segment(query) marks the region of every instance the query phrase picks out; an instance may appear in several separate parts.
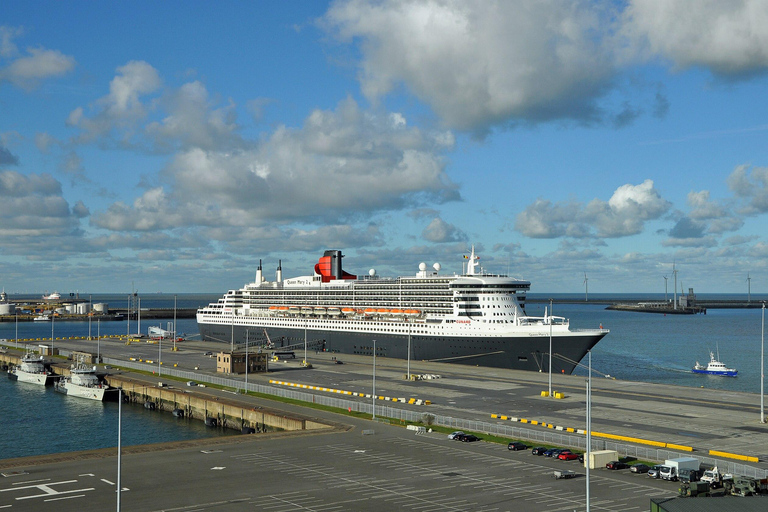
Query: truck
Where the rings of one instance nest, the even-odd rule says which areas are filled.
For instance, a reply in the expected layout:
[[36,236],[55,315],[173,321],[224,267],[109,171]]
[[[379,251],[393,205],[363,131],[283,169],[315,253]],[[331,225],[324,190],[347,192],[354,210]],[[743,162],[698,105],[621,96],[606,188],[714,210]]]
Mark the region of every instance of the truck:
[[704,472],[700,479],[701,481],[709,483],[710,487],[714,489],[717,488],[723,487],[724,481],[728,480],[732,480],[732,475],[728,474],[724,474],[720,472],[717,466],[716,466],[711,469]]
[[666,480],[677,481],[680,470],[689,469],[698,471],[700,464],[698,459],[691,457],[679,457],[681,458],[669,459],[665,460],[665,461],[659,472],[660,478]]
[[764,494],[768,493],[768,479],[758,479],[747,477],[736,476],[731,479],[724,480],[725,493],[735,496],[748,496]]
[[689,483],[681,483],[679,490],[679,495],[685,497],[707,497],[710,495],[709,490],[710,492],[709,484],[705,482],[691,482]]

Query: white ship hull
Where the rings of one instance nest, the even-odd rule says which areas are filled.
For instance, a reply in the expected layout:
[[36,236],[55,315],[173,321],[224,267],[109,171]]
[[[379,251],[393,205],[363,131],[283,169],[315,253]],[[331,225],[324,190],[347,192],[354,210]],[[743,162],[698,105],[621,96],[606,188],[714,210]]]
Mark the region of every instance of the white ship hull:
[[38,373],[28,373],[17,368],[9,372],[9,376],[12,380],[45,386],[51,383],[52,377],[51,375]]
[[57,390],[69,396],[71,396],[88,399],[99,401],[104,401],[112,389],[106,386],[97,388],[86,386],[81,386],[75,385],[69,382],[57,385]]

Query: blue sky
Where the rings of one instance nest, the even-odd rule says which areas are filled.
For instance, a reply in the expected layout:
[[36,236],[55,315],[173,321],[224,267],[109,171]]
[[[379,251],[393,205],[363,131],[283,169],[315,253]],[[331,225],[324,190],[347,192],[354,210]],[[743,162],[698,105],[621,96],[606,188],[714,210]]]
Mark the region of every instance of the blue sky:
[[308,274],[324,249],[343,249],[346,270],[363,275],[371,268],[384,275],[415,274],[419,262],[440,262],[445,272],[461,271],[462,257],[474,243],[484,268],[532,280],[534,292],[581,292],[588,274],[590,292],[662,292],[674,261],[683,285],[699,292],[746,293],[748,275],[753,293],[767,291],[768,136],[768,4],[760,1],[473,2],[449,1],[371,2],[10,2],[0,16],[0,284],[9,292],[119,292],[131,290],[178,292],[222,292],[252,280],[260,258],[270,279],[280,258],[286,276]]

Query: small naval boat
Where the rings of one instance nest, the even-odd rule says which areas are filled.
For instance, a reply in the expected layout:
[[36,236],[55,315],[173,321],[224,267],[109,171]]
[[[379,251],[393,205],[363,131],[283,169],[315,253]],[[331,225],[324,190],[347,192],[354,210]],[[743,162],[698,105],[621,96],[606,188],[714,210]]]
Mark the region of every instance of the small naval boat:
[[43,355],[38,356],[32,353],[27,353],[22,356],[20,365],[15,367],[7,373],[11,380],[42,385],[47,385],[53,380],[53,375],[45,367]]
[[116,390],[101,382],[96,374],[96,366],[90,367],[82,363],[71,366],[70,377],[63,377],[54,383],[55,390],[68,395],[100,401],[104,401],[107,396]]
[[737,369],[727,368],[725,364],[716,359],[714,353],[710,351],[710,361],[706,366],[701,364],[697,361],[692,370],[693,373],[705,374],[722,376],[737,377]]

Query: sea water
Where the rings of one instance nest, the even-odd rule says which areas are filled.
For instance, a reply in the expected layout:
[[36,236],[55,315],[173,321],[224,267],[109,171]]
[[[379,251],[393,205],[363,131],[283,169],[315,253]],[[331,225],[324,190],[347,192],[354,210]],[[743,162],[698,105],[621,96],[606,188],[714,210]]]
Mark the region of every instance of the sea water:
[[[593,377],[610,376],[618,379],[722,390],[760,393],[760,363],[762,338],[762,309],[708,309],[706,314],[688,315],[670,315],[607,310],[605,304],[554,304],[554,315],[570,318],[572,328],[594,328],[602,326],[611,332],[592,349]],[[691,371],[696,362],[707,365],[711,351],[728,367],[738,370],[737,378],[696,374]],[[527,304],[527,314],[542,315],[549,304]],[[587,357],[573,374],[586,375]]]
[[[118,418],[118,402],[101,402],[68,396],[55,392],[53,388],[12,381],[4,374],[0,374],[0,459],[104,448],[117,446]],[[141,405],[124,403],[122,409],[122,445],[126,446],[176,441],[237,434],[233,430],[207,427],[200,421],[176,418],[168,412],[150,411]],[[130,323],[123,321],[0,322],[0,337],[12,346],[17,338],[51,338],[52,331],[55,338],[75,336],[125,334],[130,324],[131,333],[137,333],[138,324],[135,320]],[[142,301],[142,308],[173,308],[174,296],[158,295]],[[177,300],[178,308],[190,308],[205,304],[217,296],[180,296]],[[179,319],[177,323],[177,332],[192,335],[198,333],[195,319]],[[123,296],[105,295],[93,295],[93,302],[108,302],[113,307],[127,308],[127,297],[121,305],[117,300]],[[146,334],[148,325],[160,325],[166,327],[169,320],[142,321],[141,330]]]

